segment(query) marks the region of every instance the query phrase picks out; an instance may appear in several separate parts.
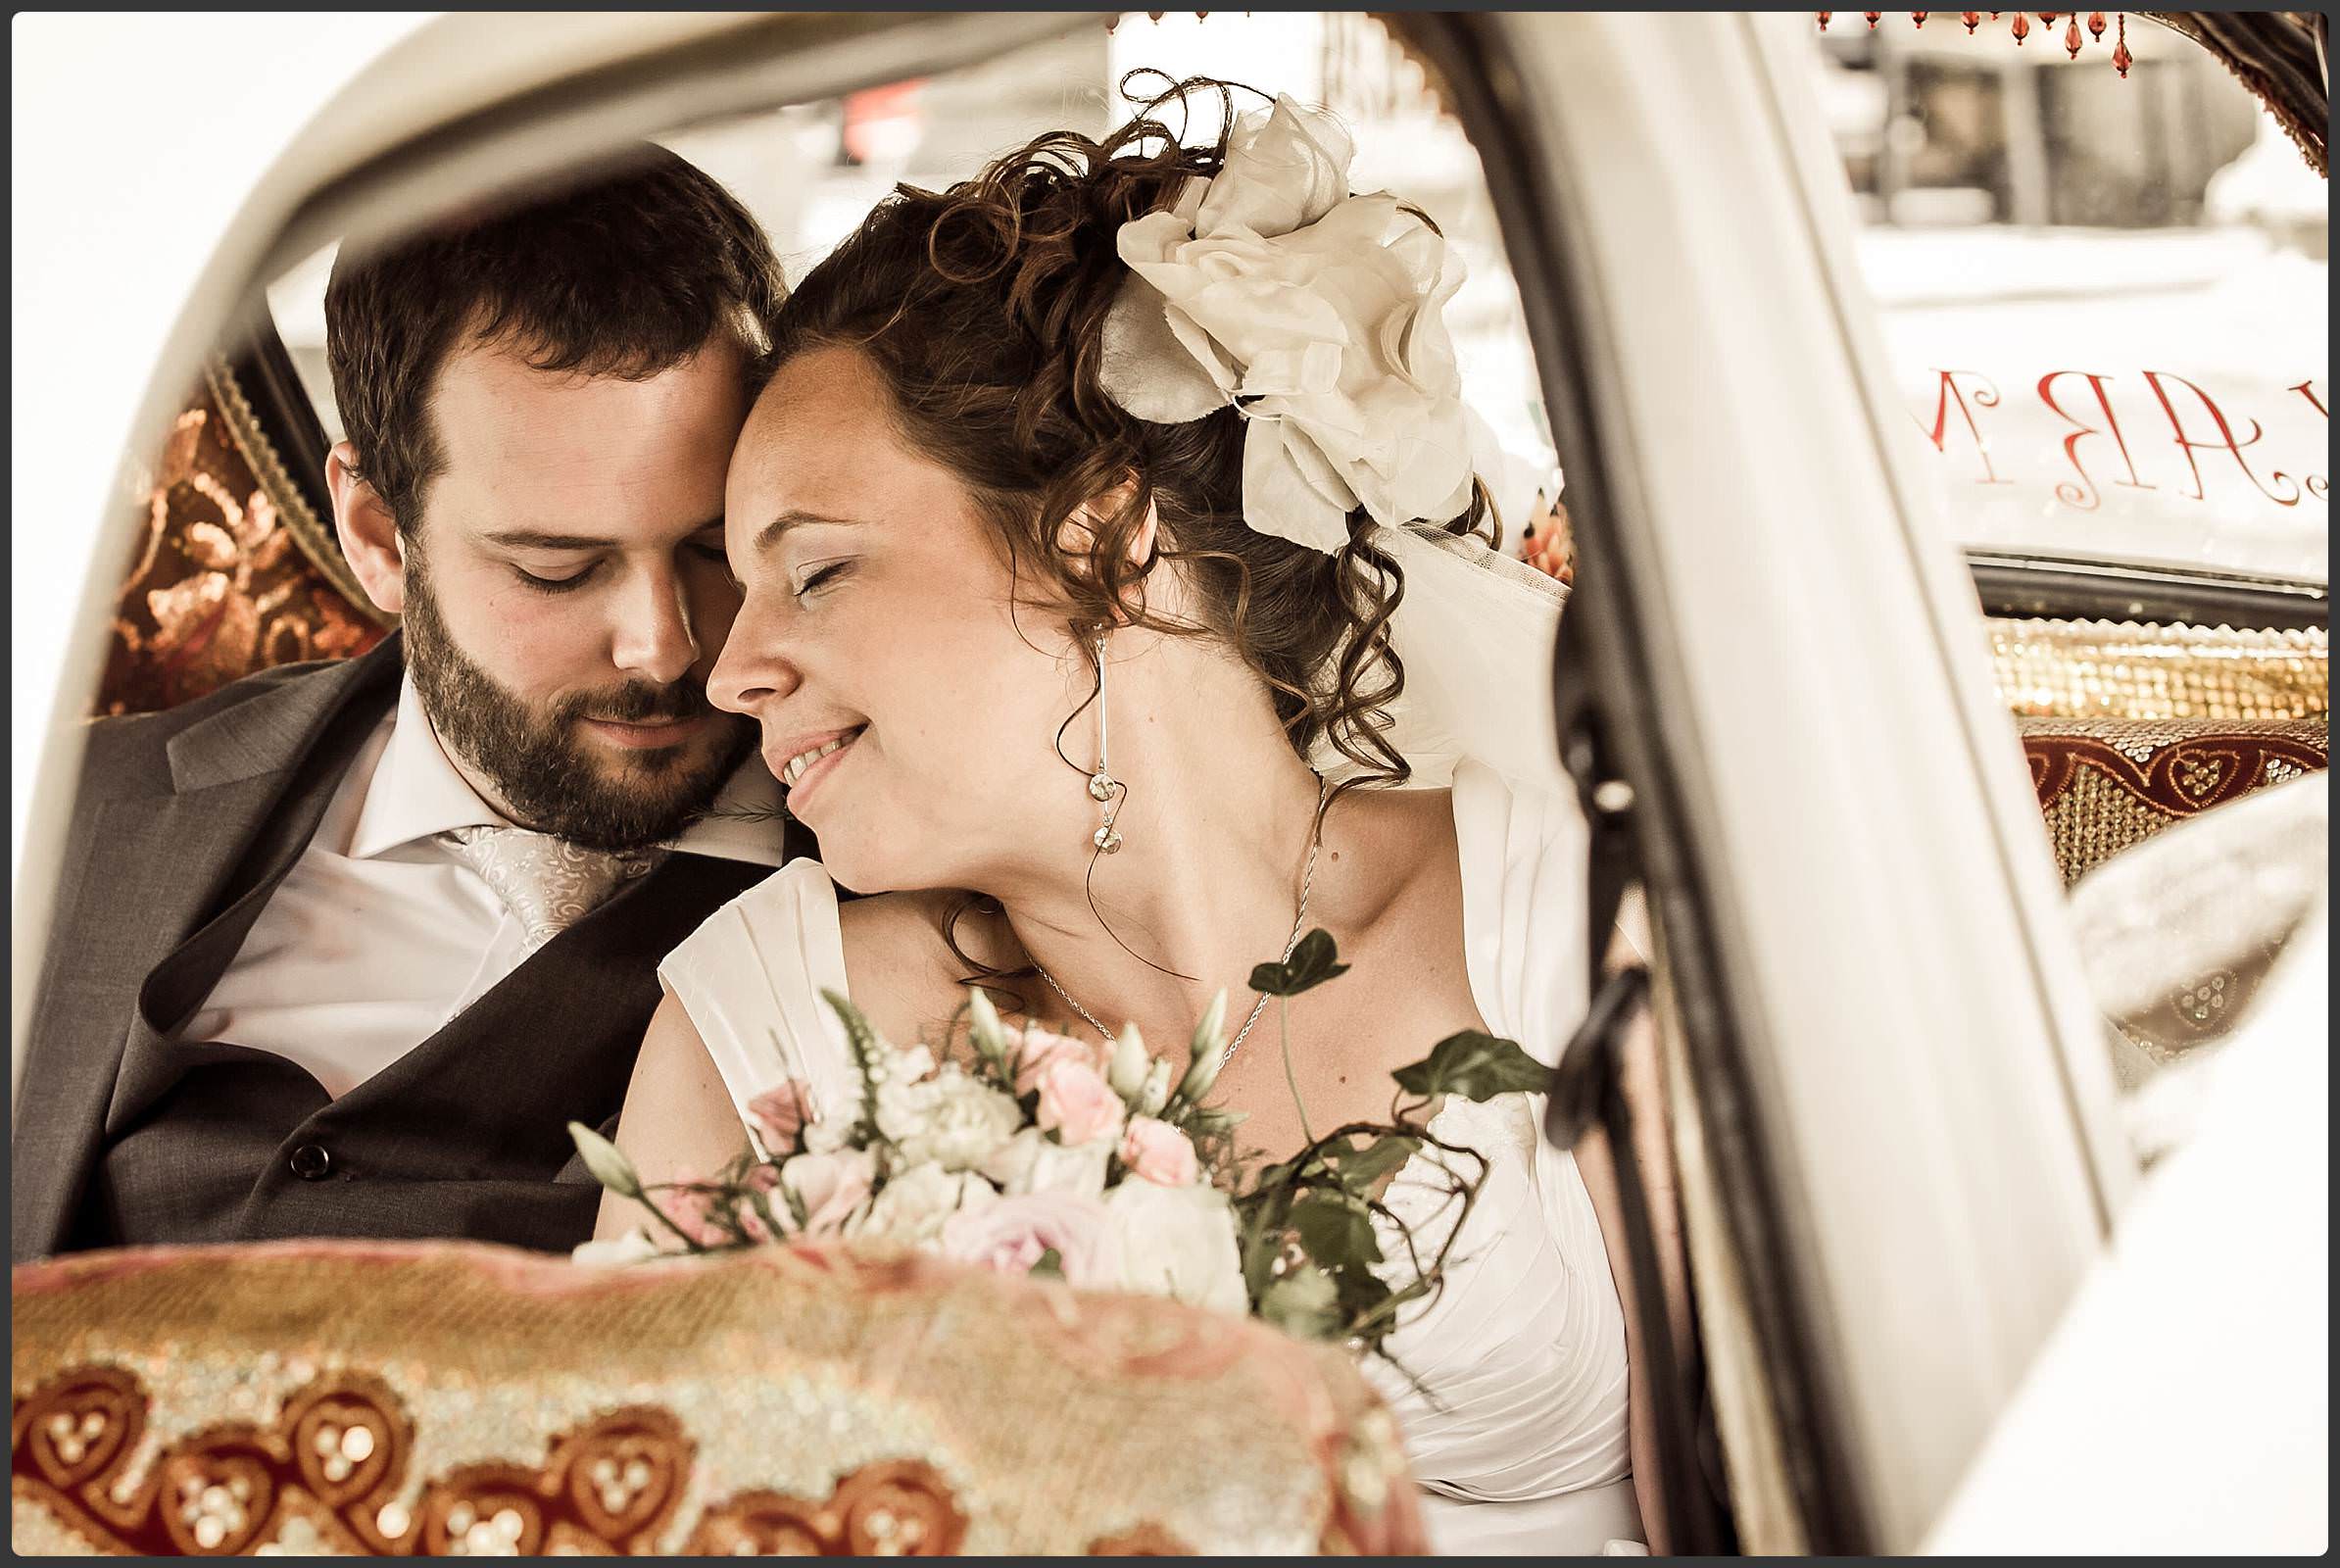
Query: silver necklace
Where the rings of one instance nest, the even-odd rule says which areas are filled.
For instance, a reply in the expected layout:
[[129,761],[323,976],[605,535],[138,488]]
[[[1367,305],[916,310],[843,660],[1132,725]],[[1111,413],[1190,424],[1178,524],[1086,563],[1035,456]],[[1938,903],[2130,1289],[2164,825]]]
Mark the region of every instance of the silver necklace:
[[[1289,962],[1302,932],[1314,869],[1322,841],[1324,809],[1329,791],[1329,780],[1320,778],[1318,806],[1295,917],[1281,959]],[[1111,1045],[1116,1036],[1075,999],[1035,959],[1032,966],[1057,995]],[[1257,997],[1249,1015],[1220,1055],[1217,1069],[1223,1069],[1260,1017],[1269,999],[1264,991]]]

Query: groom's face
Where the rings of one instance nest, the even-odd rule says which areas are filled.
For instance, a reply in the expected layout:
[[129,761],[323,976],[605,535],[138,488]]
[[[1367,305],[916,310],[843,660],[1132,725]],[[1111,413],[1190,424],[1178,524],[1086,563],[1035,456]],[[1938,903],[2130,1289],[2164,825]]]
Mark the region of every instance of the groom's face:
[[407,658],[423,704],[454,762],[493,805],[523,825],[602,848],[626,848],[669,838],[706,808],[753,745],[754,726],[707,704],[704,684],[740,603],[723,561],[722,508],[726,466],[748,407],[739,349],[717,340],[692,360],[642,380],[541,371],[496,345],[459,349],[442,371],[429,414],[445,462],[426,489],[422,515],[403,539]]

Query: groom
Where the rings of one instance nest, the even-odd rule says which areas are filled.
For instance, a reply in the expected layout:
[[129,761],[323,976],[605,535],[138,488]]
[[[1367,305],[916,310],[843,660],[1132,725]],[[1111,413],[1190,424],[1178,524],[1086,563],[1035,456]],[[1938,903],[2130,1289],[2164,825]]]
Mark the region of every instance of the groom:
[[590,1234],[601,1190],[574,1157],[566,1122],[612,1125],[658,992],[656,963],[710,913],[809,843],[782,823],[748,723],[711,708],[703,685],[740,603],[721,555],[724,477],[783,293],[778,266],[754,220],[717,183],[672,154],[647,147],[616,172],[338,262],[326,297],[328,356],[348,437],[327,459],[338,538],[365,589],[404,629],[363,660],[268,670],[173,710],[93,724],[13,1124],[13,1257],[99,1247],[320,1236],[459,1237],[563,1250]]

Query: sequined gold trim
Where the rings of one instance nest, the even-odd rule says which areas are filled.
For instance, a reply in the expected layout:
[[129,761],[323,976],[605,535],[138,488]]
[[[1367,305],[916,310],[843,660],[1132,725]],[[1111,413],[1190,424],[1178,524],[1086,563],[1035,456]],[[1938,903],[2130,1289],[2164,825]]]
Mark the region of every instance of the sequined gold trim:
[[2258,721],[2302,718],[2328,712],[2328,633],[2322,628],[2267,630],[2090,620],[1993,619],[1989,623],[1997,685],[2009,709],[2018,715],[2131,719],[2192,718]]

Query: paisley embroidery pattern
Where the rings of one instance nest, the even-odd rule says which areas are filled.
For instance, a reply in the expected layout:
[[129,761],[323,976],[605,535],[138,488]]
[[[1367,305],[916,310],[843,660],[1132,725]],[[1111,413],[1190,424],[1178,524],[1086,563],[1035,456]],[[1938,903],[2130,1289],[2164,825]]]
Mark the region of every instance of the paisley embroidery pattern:
[[425,1487],[418,1509],[396,1502],[414,1449],[415,1430],[396,1396],[379,1379],[350,1371],[320,1378],[293,1396],[272,1423],[219,1421],[165,1447],[156,1461],[134,1476],[130,1462],[148,1423],[151,1398],[135,1377],[116,1367],[90,1366],[55,1378],[13,1404],[12,1485],[17,1496],[35,1498],[99,1549],[171,1555],[246,1555],[263,1546],[366,1554],[430,1555],[646,1552],[679,1506],[694,1447],[672,1415],[649,1406],[615,1410],[560,1439],[543,1466],[492,1463],[460,1466]]
[[532,952],[596,909],[627,882],[651,871],[664,857],[661,851],[617,853],[595,850],[559,837],[518,828],[480,825],[453,830],[445,835],[460,856],[474,868],[527,928],[526,950]]

